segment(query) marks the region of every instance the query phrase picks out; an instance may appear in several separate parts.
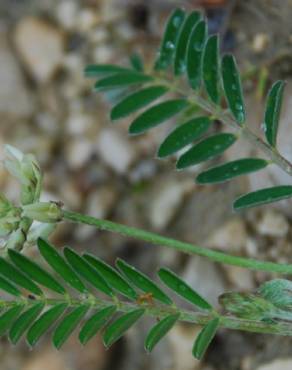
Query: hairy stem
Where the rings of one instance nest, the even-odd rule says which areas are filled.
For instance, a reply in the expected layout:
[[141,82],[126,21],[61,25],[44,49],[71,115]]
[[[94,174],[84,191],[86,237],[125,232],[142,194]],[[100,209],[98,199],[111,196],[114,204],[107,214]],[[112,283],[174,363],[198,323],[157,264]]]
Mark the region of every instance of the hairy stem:
[[[180,313],[179,321],[195,324],[202,326],[208,323],[213,318],[219,314],[217,312],[182,310],[174,306],[169,306],[154,304],[143,303],[143,304],[118,301],[101,300],[101,299],[90,296],[89,297],[75,298],[71,298],[49,299],[45,297],[37,297],[33,300],[21,298],[21,299],[13,301],[4,301],[0,300],[0,309],[8,309],[20,305],[24,306],[27,309],[38,303],[43,303],[47,306],[55,306],[59,304],[66,304],[71,308],[83,305],[87,305],[96,310],[99,310],[112,305],[116,305],[118,313],[126,313],[138,308],[145,308],[145,315],[158,319],[161,319],[167,315],[176,313]],[[261,321],[243,319],[221,315],[220,318],[220,325],[222,328],[267,334],[274,334],[292,336],[292,324],[285,322],[280,322],[268,323]]]
[[147,242],[156,245],[168,247],[178,251],[201,256],[208,258],[210,260],[224,264],[237,266],[254,270],[258,270],[283,274],[292,274],[292,264],[288,265],[262,261],[241,257],[231,255],[198,246],[163,236],[136,228],[120,224],[106,220],[100,219],[69,211],[63,211],[63,219],[78,223],[94,226],[98,229],[115,233]]

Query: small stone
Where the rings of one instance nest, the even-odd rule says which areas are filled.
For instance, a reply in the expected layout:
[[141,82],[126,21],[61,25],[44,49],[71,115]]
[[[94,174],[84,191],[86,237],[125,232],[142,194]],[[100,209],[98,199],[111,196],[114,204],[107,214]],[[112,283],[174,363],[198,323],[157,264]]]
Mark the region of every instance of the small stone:
[[92,31],[89,36],[92,42],[96,44],[104,43],[109,38],[109,34],[108,30],[104,27],[98,27],[98,28]]
[[278,359],[271,362],[267,364],[257,367],[256,370],[291,370],[292,368],[292,358],[288,358],[286,359]]
[[94,47],[92,55],[93,60],[97,63],[108,63],[115,57],[116,53],[116,49],[108,44],[100,44],[102,45],[98,45],[95,49]]
[[77,169],[81,167],[86,164],[87,161],[89,160],[92,153],[92,145],[90,141],[79,137],[77,138],[72,139],[66,147],[66,157],[69,164],[70,168],[75,169]]
[[191,180],[185,179],[187,180],[170,180],[162,183],[155,186],[153,194],[151,197],[149,208],[149,218],[150,222],[155,229],[160,230],[164,229],[169,223],[173,218],[180,207],[185,197],[190,191],[194,185]]
[[268,35],[264,33],[259,33],[255,35],[252,44],[252,48],[255,53],[262,53],[267,47],[270,41]]
[[56,16],[59,22],[62,26],[65,29],[72,30],[74,27],[75,29],[79,9],[76,1],[67,0],[63,1],[60,1],[56,9]]
[[77,28],[82,32],[90,31],[95,25],[98,22],[97,13],[89,9],[82,9],[79,13],[79,15],[77,19]]
[[227,276],[229,280],[233,287],[239,290],[246,290],[250,291],[254,289],[255,287],[254,281],[253,278],[253,273],[249,270],[245,269],[235,266],[228,266],[226,269]]
[[201,362],[195,359],[192,354],[192,349],[194,341],[201,329],[198,327],[191,326],[178,323],[174,327],[168,334],[167,338],[169,342],[171,351],[171,355],[173,360],[173,369],[194,370],[201,369]]
[[6,39],[1,35],[0,42],[0,66],[1,64],[0,73],[0,114],[7,118],[7,115],[12,116],[17,118],[30,116],[33,112],[34,108],[34,100],[24,83],[22,73],[16,61],[16,59],[10,50]]
[[69,134],[79,136],[77,135],[82,135],[90,128],[93,123],[93,117],[84,113],[81,113],[73,112],[68,118],[66,122],[67,130]]
[[127,23],[122,23],[118,25],[116,30],[121,38],[123,40],[128,41],[133,40],[135,36],[133,28]]
[[40,83],[45,83],[49,81],[60,66],[61,65],[64,53],[64,40],[63,33],[58,28],[39,18],[31,17],[24,18],[17,24],[14,35],[14,42],[17,50],[27,69],[35,80]]
[[243,249],[246,245],[247,241],[247,234],[246,227],[244,221],[240,218],[234,218],[222,226],[218,229],[211,233],[211,235],[206,242],[206,246],[209,247],[227,251],[238,252]]
[[245,250],[248,256],[251,257],[257,257],[258,249],[258,244],[256,239],[254,238],[249,237],[248,239],[247,237],[247,244],[246,242]]
[[114,205],[116,199],[116,195],[114,191],[111,187],[107,186],[103,187],[101,187],[95,192],[91,194],[90,195],[87,200],[86,213],[90,215],[91,216],[98,218],[105,218],[109,213]]
[[214,305],[214,307],[218,307],[218,296],[222,294],[226,290],[225,283],[224,279],[221,272],[214,263],[211,262],[206,259],[196,256],[190,260],[182,276],[183,280],[185,280],[189,285],[206,299],[210,304]]
[[134,160],[135,156],[135,152],[127,139],[115,130],[109,129],[105,129],[100,132],[97,143],[97,150],[103,161],[116,172],[120,174],[125,174],[130,166]]
[[46,350],[42,350],[38,355],[35,351],[35,355],[31,356],[29,360],[22,368],[24,370],[40,370],[38,369],[47,370],[69,370],[69,368],[67,364],[66,365],[66,360],[65,356],[63,356],[61,351],[59,352],[54,351],[52,347],[51,349],[47,348]]
[[152,178],[156,174],[157,170],[157,162],[153,160],[141,160],[130,173],[129,176],[130,180],[134,183],[140,182],[144,180],[148,180]]
[[65,182],[63,180],[62,182],[62,186],[60,186],[60,197],[66,205],[69,208],[73,210],[78,210],[83,205],[82,202],[83,202],[82,195],[74,182],[72,182],[72,178]]
[[283,214],[276,210],[270,209],[268,209],[268,210],[264,212],[260,221],[256,224],[256,228],[257,230],[261,235],[275,237],[285,237],[287,234],[289,230],[289,224],[287,220]]

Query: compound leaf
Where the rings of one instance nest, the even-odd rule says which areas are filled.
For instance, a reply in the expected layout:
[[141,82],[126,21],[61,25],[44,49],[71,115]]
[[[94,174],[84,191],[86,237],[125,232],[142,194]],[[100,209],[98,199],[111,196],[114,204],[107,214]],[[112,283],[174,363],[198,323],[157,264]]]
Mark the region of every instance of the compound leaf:
[[102,75],[110,74],[127,72],[131,72],[132,71],[128,68],[121,67],[116,65],[106,64],[95,64],[93,65],[89,65],[85,67],[84,73],[86,77],[98,77]]
[[8,253],[9,257],[16,266],[20,269],[32,279],[38,283],[46,287],[51,290],[63,295],[67,292],[62,285],[56,280],[46,271],[37,264],[28,258],[17,251],[10,249],[9,248]]
[[202,135],[209,129],[211,122],[208,117],[198,117],[190,120],[184,123],[172,131],[161,144],[158,151],[158,157],[162,158],[170,155],[176,152],[192,142],[196,139]]
[[159,277],[163,282],[166,286],[175,292],[180,296],[193,304],[198,307],[205,310],[212,310],[212,306],[202,297],[196,292],[185,282],[173,272],[169,269],[161,268],[158,273]]
[[14,296],[20,296],[21,294],[21,292],[12,284],[7,280],[4,278],[0,276],[0,289]]
[[78,307],[74,309],[63,319],[62,320],[56,328],[53,335],[53,342],[54,346],[58,349],[62,346],[72,333],[78,325],[82,319],[83,319],[89,308],[89,306],[87,305],[83,305]]
[[177,44],[175,52],[174,63],[174,71],[175,75],[179,75],[185,72],[186,68],[186,58],[187,46],[191,32],[194,27],[198,22],[201,18],[201,13],[197,11],[193,11],[188,15],[183,24],[180,32],[178,36]]
[[113,296],[113,292],[112,290],[105,280],[86,260],[81,257],[70,248],[64,248],[64,255],[67,261],[75,271],[97,289],[109,296]]
[[119,258],[116,263],[117,266],[130,282],[134,284],[138,288],[146,293],[151,293],[154,298],[168,305],[172,304],[171,299],[159,288],[157,284],[156,284],[145,275],[132,266],[128,264],[124,261]]
[[117,308],[116,306],[109,306],[102,309],[96,313],[91,316],[85,323],[82,328],[80,332],[79,337],[80,342],[84,345],[102,328],[113,315],[116,312]]
[[89,254],[82,255],[86,261],[90,263],[107,282],[109,285],[120,293],[129,298],[135,300],[139,297],[138,296],[134,289],[131,286],[117,271],[107,264],[96,257]]
[[15,320],[19,315],[23,309],[25,307],[22,305],[17,305],[9,309],[0,316],[0,336],[2,336]]
[[222,133],[220,134],[212,135],[195,145],[182,155],[179,159],[177,163],[177,168],[180,169],[188,167],[210,159],[215,157],[219,155],[229,148],[236,140],[236,136],[230,133]]
[[273,84],[270,90],[267,97],[265,112],[264,121],[264,126],[266,138],[268,142],[271,146],[275,147],[276,145],[278,126],[283,97],[285,82],[283,81],[278,81]]
[[175,9],[170,16],[166,24],[166,25],[158,56],[155,63],[155,70],[161,70],[166,69],[172,62],[173,57],[176,47],[179,32],[184,20],[185,16],[185,12],[181,9]]
[[153,80],[153,78],[144,74],[138,72],[132,71],[131,72],[127,72],[119,73],[112,75],[111,75],[100,80],[94,85],[94,90],[96,91],[100,91],[109,90],[135,85],[142,84]]
[[144,112],[135,119],[130,126],[129,131],[132,134],[139,134],[144,132],[156,126],[169,119],[180,112],[189,105],[187,99],[173,99],[165,102],[160,103],[150,108]]
[[288,185],[284,185],[282,186],[277,186],[263,189],[245,194],[236,199],[232,207],[237,211],[242,209],[249,208],[266,204],[285,199],[292,197],[292,186]]
[[103,336],[103,340],[105,347],[109,347],[115,342],[123,336],[126,331],[138,321],[145,312],[145,310],[143,309],[138,309],[131,311],[121,316],[113,322],[107,327]]
[[212,35],[207,39],[203,55],[203,79],[205,88],[207,93],[210,98],[215,104],[219,103],[220,96],[219,91],[219,40],[218,35]]
[[27,334],[27,341],[31,347],[35,345],[41,337],[41,336],[45,334],[50,327],[54,324],[65,311],[67,308],[67,304],[63,303],[54,306],[41,315],[33,324],[30,328]]
[[10,281],[36,295],[41,296],[43,293],[39,287],[30,279],[11,264],[7,262],[4,258],[0,257],[0,274]]
[[236,160],[217,166],[213,167],[207,170],[202,172],[197,176],[196,181],[199,184],[203,184],[218,183],[226,181],[238,176],[243,175],[250,173],[255,172],[264,168],[270,163],[264,159],[252,158],[245,158],[243,159]]
[[202,60],[203,52],[207,34],[207,28],[205,20],[200,20],[197,24],[193,29],[190,36],[187,48],[187,73],[190,84],[193,89],[197,89],[200,87],[202,76]]
[[80,292],[83,293],[87,292],[88,290],[78,276],[65,261],[56,250],[55,248],[51,246],[48,242],[41,238],[39,238],[37,242],[39,250],[42,256],[46,261],[54,270],[56,272],[66,281],[66,283]]
[[125,98],[116,105],[113,108],[111,112],[111,120],[117,120],[127,116],[136,111],[146,106],[163,95],[168,91],[168,88],[164,86],[151,86],[133,93]]
[[44,303],[40,302],[42,303],[37,303],[21,314],[13,324],[9,332],[9,338],[13,344],[16,344],[24,333],[30,326],[40,314],[44,307]]
[[144,346],[147,352],[151,352],[153,349],[164,336],[170,331],[177,321],[179,319],[180,315],[179,313],[176,314],[168,315],[157,323],[157,324],[152,327],[146,338]]
[[241,125],[245,122],[246,119],[244,102],[240,77],[237,65],[234,57],[230,54],[223,55],[222,64],[222,74],[223,86],[229,108],[238,124]]
[[203,356],[208,347],[215,335],[219,327],[220,322],[219,318],[215,318],[210,321],[207,324],[201,331],[196,339],[196,340],[194,344],[192,354],[193,352],[194,357],[200,360]]

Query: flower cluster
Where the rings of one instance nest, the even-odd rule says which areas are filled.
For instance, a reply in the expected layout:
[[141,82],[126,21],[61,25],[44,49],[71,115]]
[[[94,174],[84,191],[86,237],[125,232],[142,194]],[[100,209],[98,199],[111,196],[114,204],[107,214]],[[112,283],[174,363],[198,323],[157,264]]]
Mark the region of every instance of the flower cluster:
[[[8,172],[20,182],[20,206],[18,207],[11,203],[4,195],[0,194],[0,236],[2,240],[1,246],[5,248],[12,248],[20,250],[23,248],[25,243],[33,243],[40,236],[46,236],[53,231],[54,225],[62,219],[62,211],[59,205],[53,202],[40,202],[40,198],[42,187],[42,174],[38,163],[35,157],[31,154],[25,154],[8,144],[5,148],[7,158],[4,161],[4,165]],[[33,223],[35,220],[43,224]]]

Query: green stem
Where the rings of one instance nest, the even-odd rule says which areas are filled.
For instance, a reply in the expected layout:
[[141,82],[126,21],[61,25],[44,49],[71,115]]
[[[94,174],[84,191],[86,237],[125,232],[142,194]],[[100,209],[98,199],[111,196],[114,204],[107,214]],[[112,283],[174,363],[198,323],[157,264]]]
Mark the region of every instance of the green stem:
[[[153,304],[148,304],[130,303],[119,301],[117,305],[117,311],[121,313],[126,313],[138,308],[145,308],[145,315],[155,318],[161,319],[167,315],[179,312],[180,314],[180,321],[199,325],[203,326],[216,316],[218,316],[217,312],[181,310],[176,307]],[[227,316],[220,316],[220,327],[228,329],[267,334],[272,334],[292,336],[292,324],[285,322],[278,322],[269,324],[265,322],[253,320],[243,319]],[[69,300],[65,299],[41,298],[37,297],[33,300],[23,299],[12,301],[4,301],[0,300],[0,310],[2,309],[7,310],[18,305],[21,305],[27,309],[36,304],[37,303],[43,303],[47,306],[51,307],[60,304],[67,304],[69,308],[77,307],[83,305],[87,305],[96,310],[99,310],[117,303],[107,300],[93,299],[92,295],[91,297],[73,298]]]
[[98,229],[115,233],[147,242],[156,245],[168,247],[178,251],[201,256],[210,259],[210,260],[224,264],[237,266],[250,269],[283,274],[292,274],[292,264],[288,265],[262,261],[241,257],[231,255],[198,246],[188,243],[166,237],[150,232],[109,221],[100,219],[69,211],[63,211],[63,219],[74,222],[94,226]]

